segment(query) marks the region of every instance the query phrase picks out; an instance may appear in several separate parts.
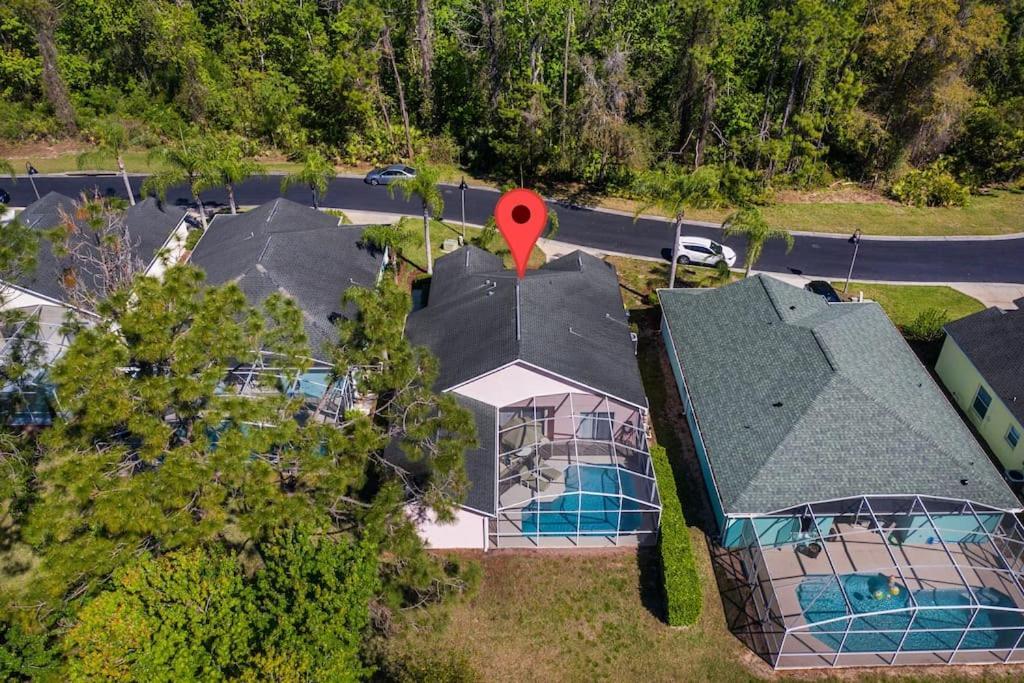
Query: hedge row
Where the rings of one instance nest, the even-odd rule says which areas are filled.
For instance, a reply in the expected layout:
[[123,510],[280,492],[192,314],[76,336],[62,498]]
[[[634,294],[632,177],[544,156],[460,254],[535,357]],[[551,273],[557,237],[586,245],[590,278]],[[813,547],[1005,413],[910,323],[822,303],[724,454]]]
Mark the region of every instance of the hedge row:
[[700,617],[703,603],[703,593],[701,579],[693,552],[690,535],[677,493],[673,471],[664,447],[655,444],[650,450],[662,503],[661,529],[659,544],[667,606],[667,622],[673,626],[694,625]]

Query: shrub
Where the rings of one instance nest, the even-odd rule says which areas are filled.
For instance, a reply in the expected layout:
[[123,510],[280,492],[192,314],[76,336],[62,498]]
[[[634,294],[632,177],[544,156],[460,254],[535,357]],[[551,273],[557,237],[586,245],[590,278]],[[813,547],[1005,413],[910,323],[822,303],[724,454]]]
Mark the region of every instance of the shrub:
[[937,207],[966,206],[969,196],[969,189],[958,182],[946,168],[945,164],[940,162],[922,169],[911,170],[898,179],[890,188],[890,194],[902,203],[919,207],[928,206]]
[[662,503],[661,527],[659,545],[667,607],[667,622],[673,626],[694,625],[700,617],[703,601],[701,579],[693,552],[690,535],[677,493],[673,471],[664,447],[655,444],[650,449]]
[[942,328],[948,320],[948,311],[932,307],[924,310],[910,323],[903,328],[903,332],[906,338],[912,341],[927,342],[937,341],[943,334]]

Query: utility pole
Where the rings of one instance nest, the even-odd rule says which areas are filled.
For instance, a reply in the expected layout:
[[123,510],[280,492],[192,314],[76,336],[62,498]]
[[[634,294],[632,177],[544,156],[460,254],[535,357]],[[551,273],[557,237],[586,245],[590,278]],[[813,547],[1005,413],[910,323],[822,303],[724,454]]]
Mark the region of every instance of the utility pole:
[[461,203],[462,239],[462,243],[465,244],[466,238],[466,229],[465,206],[465,192],[468,187],[463,175],[459,186],[461,197]]
[[854,249],[848,274],[843,290],[843,294],[846,295],[848,290],[854,267],[858,251],[862,233],[860,229],[857,229],[849,239],[849,242],[854,245]]
[[40,195],[36,185],[34,181],[34,175],[38,174],[38,171],[30,162],[26,161],[26,170],[35,195],[37,200],[40,200]]

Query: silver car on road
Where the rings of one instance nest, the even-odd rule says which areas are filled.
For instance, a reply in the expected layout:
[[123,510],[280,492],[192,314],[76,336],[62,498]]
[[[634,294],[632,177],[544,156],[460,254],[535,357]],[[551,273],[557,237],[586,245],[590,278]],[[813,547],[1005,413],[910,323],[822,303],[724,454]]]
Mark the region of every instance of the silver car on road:
[[397,180],[414,178],[416,173],[414,168],[400,164],[394,164],[386,167],[375,169],[367,174],[364,179],[364,182],[374,186],[379,185],[387,185]]

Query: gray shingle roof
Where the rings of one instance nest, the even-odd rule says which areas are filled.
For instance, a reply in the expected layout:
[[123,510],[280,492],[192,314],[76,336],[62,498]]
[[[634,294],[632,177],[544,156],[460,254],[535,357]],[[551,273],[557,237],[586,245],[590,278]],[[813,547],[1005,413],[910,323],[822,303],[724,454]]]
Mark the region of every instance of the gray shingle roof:
[[[58,301],[65,301],[65,294],[61,282],[67,258],[57,256],[45,234],[62,223],[62,214],[74,215],[75,199],[51,191],[26,208],[19,216],[21,223],[40,233],[36,270],[15,284]],[[175,229],[186,216],[183,210],[160,203],[152,197],[126,209],[125,220],[130,242],[137,258],[143,268],[149,265]],[[90,275],[86,273],[78,278],[88,286]]]
[[676,355],[682,368],[725,513],[767,513],[808,502],[868,495],[918,494],[969,500],[1011,510],[1021,506],[934,382],[876,303],[828,305],[821,297],[761,275],[712,291],[662,290],[659,294]]
[[1024,422],[1024,299],[1020,299],[1016,310],[1003,311],[997,308],[990,308],[948,324],[944,328],[1018,421]]
[[311,351],[316,358],[327,358],[324,348],[336,342],[337,333],[332,320],[335,316],[352,314],[352,310],[341,305],[342,294],[353,284],[368,287],[376,285],[382,267],[383,253],[362,243],[363,226],[339,226],[338,218],[284,199],[278,199],[243,214],[217,216],[193,251],[191,262],[204,269],[210,284],[237,282],[252,305],[260,305],[271,293],[278,292],[291,296],[302,310]]
[[[469,486],[463,506],[482,513],[493,516],[497,511],[496,493],[497,471],[496,438],[497,408],[458,394],[452,394],[457,402],[472,413],[477,431],[478,447],[467,450],[464,454],[464,464]],[[396,441],[392,441],[385,449],[384,456],[386,460],[407,469],[415,475],[419,476],[425,473],[425,465],[409,460]]]
[[515,272],[504,269],[500,258],[469,245],[436,261],[427,306],[409,316],[406,333],[413,343],[426,346],[440,359],[438,390],[448,389],[518,359],[644,408],[647,404],[615,272],[609,264],[582,252],[571,253],[517,279]]

